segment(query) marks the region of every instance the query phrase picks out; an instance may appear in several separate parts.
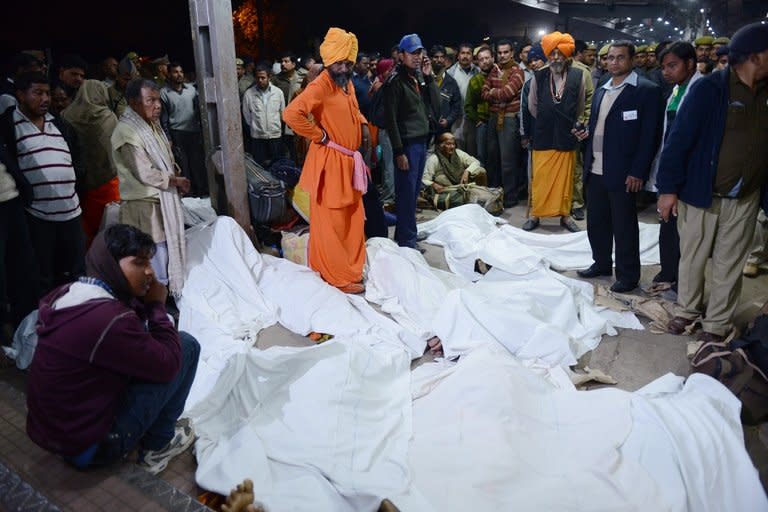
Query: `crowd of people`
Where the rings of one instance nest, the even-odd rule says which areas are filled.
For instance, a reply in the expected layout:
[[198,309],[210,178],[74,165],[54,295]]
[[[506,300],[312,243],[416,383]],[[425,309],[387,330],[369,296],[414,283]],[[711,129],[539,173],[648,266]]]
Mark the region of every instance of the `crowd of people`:
[[[676,286],[681,313],[668,324],[669,331],[678,335],[702,317],[701,341],[720,341],[730,332],[743,272],[760,262],[749,260],[760,207],[768,210],[768,27],[759,23],[743,27],[730,38],[667,41],[639,48],[629,41],[612,41],[599,48],[556,31],[533,43],[500,39],[493,44],[425,45],[417,34],[405,34],[387,56],[359,51],[356,35],[331,27],[319,48],[319,56],[283,54],[275,64],[237,57],[236,66],[246,151],[262,166],[286,156],[303,168],[298,186],[309,194],[310,225],[309,264],[327,282],[346,293],[364,292],[365,224],[381,208],[395,213],[395,241],[402,247],[418,248],[416,215],[421,199],[441,210],[472,201],[497,214],[525,199],[530,212],[522,229],[533,231],[547,218],[556,218],[566,231],[577,232],[584,217],[595,264],[578,274],[586,279],[615,274],[614,292],[632,292],[640,281],[638,195],[658,192],[661,270],[654,280]],[[63,56],[52,74],[39,52],[21,52],[10,61],[0,97],[0,184],[2,283],[12,326],[39,306],[39,346],[30,373],[28,430],[33,440],[83,468],[122,457],[140,442],[143,460],[156,471],[192,442],[190,430],[176,423],[193,378],[199,350],[196,340],[176,331],[166,313],[167,295],[180,296],[184,282],[185,250],[181,196],[209,194],[195,76],[166,56],[148,61],[131,52],[121,59],[106,58],[94,73],[78,55]],[[105,206],[119,201],[119,224],[102,230]],[[708,298],[704,295],[705,268],[711,255],[712,267]],[[768,251],[761,243],[755,259]]]

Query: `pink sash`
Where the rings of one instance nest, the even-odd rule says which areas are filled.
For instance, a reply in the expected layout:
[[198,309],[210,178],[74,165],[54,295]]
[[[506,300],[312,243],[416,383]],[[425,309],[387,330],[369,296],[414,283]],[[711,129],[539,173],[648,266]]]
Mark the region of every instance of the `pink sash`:
[[370,176],[370,171],[366,164],[362,155],[359,151],[352,151],[328,139],[327,145],[331,148],[334,149],[347,156],[351,156],[354,160],[353,183],[353,188],[363,194],[367,194],[368,180]]

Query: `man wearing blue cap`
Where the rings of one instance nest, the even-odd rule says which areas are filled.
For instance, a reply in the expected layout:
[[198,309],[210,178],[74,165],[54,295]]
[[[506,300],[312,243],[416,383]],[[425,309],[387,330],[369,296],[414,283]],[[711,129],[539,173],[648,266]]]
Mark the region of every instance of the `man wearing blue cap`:
[[[732,329],[732,317],[741,295],[742,272],[753,236],[759,206],[768,212],[768,198],[765,171],[768,167],[768,26],[755,23],[741,28],[733,37],[729,45],[729,66],[704,77],[694,84],[679,109],[661,155],[656,184],[659,192],[658,211],[665,222],[677,217],[681,257],[679,267],[678,300],[682,310],[667,326],[670,333],[680,334],[700,316],[704,316],[699,341],[721,341]],[[708,303],[704,309],[705,268],[710,254],[712,258],[712,278]]]
[[424,54],[424,48],[418,34],[408,34],[401,39],[398,48],[398,56],[401,62],[396,69],[395,74],[385,85],[385,117],[386,131],[390,138],[395,158],[395,193],[397,221],[395,235],[396,242],[401,246],[415,248],[417,232],[415,213],[423,173],[426,161],[426,146],[430,131],[429,118],[437,119],[440,111],[440,93],[433,74],[431,62]]

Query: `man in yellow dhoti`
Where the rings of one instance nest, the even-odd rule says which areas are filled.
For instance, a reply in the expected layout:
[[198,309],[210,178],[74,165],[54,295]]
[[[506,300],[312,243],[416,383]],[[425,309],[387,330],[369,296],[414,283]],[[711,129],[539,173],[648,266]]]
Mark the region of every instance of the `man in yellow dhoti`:
[[528,103],[528,108],[534,120],[532,134],[532,179],[530,199],[531,216],[522,227],[528,231],[538,228],[542,217],[560,217],[560,225],[572,232],[581,231],[570,216],[572,202],[574,171],[579,143],[573,132],[585,108],[586,74],[571,66],[571,57],[575,49],[574,39],[568,34],[555,32],[543,37],[541,45],[550,63],[535,73],[531,81]]

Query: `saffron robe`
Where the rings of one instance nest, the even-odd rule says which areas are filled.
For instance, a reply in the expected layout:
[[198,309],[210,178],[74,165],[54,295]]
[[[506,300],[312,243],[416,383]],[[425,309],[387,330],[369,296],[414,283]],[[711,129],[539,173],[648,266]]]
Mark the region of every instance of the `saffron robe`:
[[311,141],[303,167],[299,185],[308,192],[310,200],[310,211],[309,264],[329,284],[339,287],[361,282],[365,258],[364,213],[361,193],[353,188],[353,159],[321,143],[324,130],[330,140],[354,152],[360,147],[362,135],[362,124],[369,124],[360,111],[351,80],[347,85],[346,93],[335,83],[326,69],[284,109],[283,119],[294,133]]

